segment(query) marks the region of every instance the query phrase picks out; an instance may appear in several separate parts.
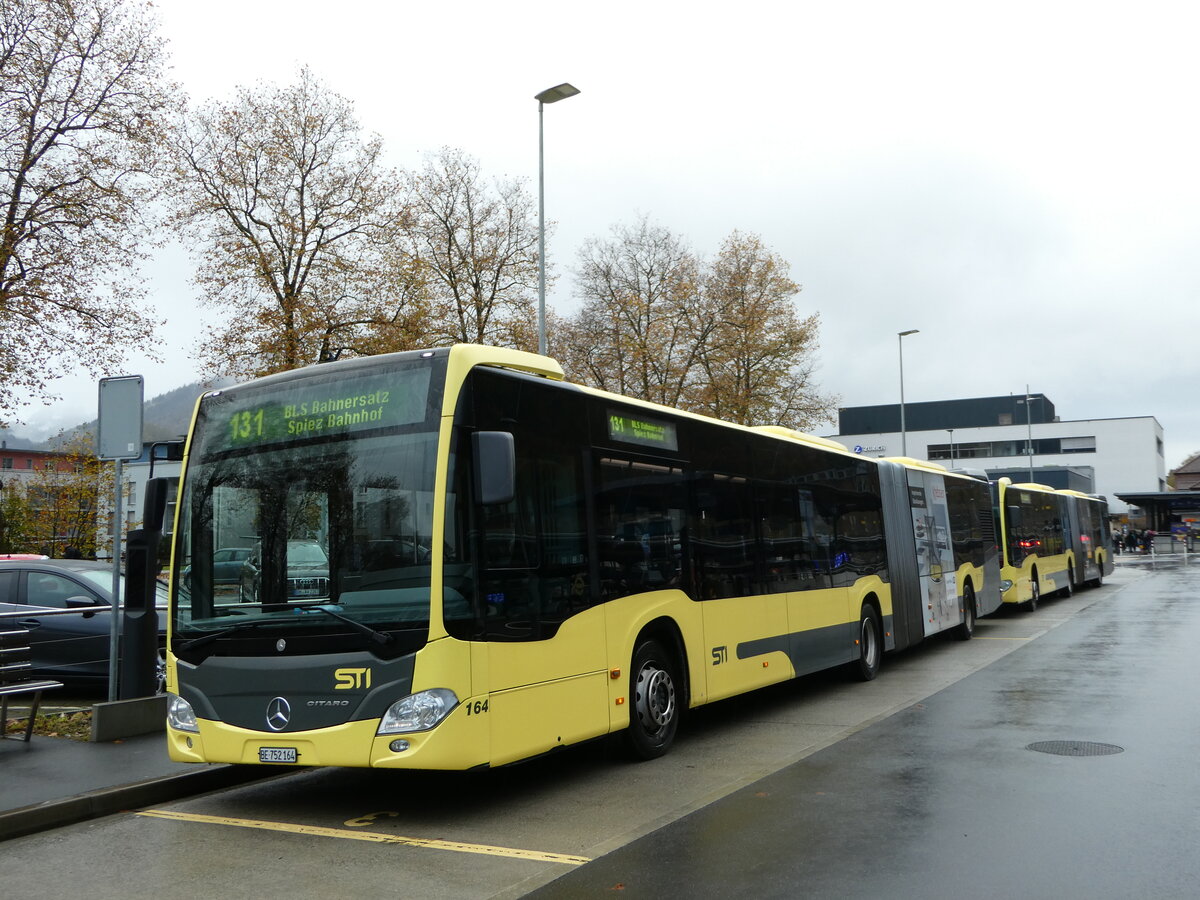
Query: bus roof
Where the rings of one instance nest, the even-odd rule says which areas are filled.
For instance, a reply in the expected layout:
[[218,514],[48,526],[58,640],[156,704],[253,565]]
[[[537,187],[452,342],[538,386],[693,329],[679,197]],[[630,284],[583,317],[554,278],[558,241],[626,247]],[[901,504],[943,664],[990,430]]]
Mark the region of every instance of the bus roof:
[[934,462],[903,456],[885,457],[885,461],[896,463],[906,467],[941,473],[945,473],[950,472],[946,467]]
[[849,449],[844,445],[830,439],[801,432],[783,426],[773,425],[762,425],[758,426],[750,426],[753,431],[760,433],[788,439],[798,442],[845,453],[850,453]]

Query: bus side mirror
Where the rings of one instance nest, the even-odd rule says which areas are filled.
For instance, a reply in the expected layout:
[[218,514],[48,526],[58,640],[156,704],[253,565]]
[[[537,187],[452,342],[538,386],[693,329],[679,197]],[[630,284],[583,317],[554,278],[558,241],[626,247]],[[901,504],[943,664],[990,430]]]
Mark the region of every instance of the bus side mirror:
[[489,432],[483,431],[472,434],[476,501],[483,505],[499,505],[511,502],[515,494],[515,448],[513,434],[506,432]]

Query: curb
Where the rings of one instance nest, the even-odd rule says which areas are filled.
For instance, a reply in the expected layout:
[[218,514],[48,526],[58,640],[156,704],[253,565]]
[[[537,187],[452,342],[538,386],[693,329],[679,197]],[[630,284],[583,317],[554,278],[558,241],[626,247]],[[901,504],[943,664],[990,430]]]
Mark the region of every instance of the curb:
[[170,801],[280,775],[278,771],[254,766],[219,765],[207,767],[199,771],[183,773],[77,795],[72,797],[28,806],[0,813],[0,842],[7,840],[136,808]]

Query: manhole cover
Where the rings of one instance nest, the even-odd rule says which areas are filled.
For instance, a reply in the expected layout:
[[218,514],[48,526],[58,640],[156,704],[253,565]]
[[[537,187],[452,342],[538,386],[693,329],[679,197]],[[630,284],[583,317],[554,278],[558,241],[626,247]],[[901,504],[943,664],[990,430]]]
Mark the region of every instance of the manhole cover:
[[1111,755],[1123,752],[1124,748],[1111,744],[1081,741],[1045,741],[1028,744],[1026,749],[1033,751],[1059,755],[1081,757]]

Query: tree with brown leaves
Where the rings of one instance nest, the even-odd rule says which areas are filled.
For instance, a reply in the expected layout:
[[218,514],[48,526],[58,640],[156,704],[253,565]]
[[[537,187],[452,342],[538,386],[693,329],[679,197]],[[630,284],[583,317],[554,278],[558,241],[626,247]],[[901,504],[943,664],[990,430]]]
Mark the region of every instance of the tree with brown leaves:
[[139,305],[145,294],[137,272],[150,240],[155,179],[162,162],[163,125],[174,89],[165,73],[165,52],[145,3],[127,0],[5,0],[0,12],[0,411],[37,398],[50,401],[52,380],[80,366],[99,376],[110,369],[129,346],[149,344],[153,324]]
[[707,269],[704,282],[707,311],[714,316],[713,325],[697,357],[703,375],[694,408],[723,419],[747,425],[782,425],[802,431],[832,418],[837,399],[818,394],[813,383],[814,360],[819,328],[819,314],[799,318],[793,300],[802,288],[789,278],[789,264],[765,246],[759,236],[734,231],[724,242],[715,261]]
[[582,248],[576,285],[584,303],[579,311],[551,330],[551,349],[572,379],[600,388],[749,425],[771,424],[805,429],[831,417],[836,399],[818,394],[812,378],[820,317],[799,318],[793,301],[801,288],[788,276],[788,264],[755,236],[733,231],[712,263],[701,262],[678,236],[643,219],[632,227],[617,226],[610,240],[591,240]]
[[575,287],[583,303],[580,311],[555,330],[551,341],[570,377],[600,388],[672,406],[688,406],[694,389],[698,355],[713,325],[701,304],[699,262],[680,236],[643,218],[632,226],[614,226],[611,239],[589,239],[580,252]]
[[177,219],[197,240],[200,260],[195,280],[207,305],[229,314],[201,344],[201,355],[211,372],[250,378],[350,355],[416,347],[424,343],[419,277],[410,258],[396,244],[405,216],[397,174],[384,164],[381,137],[363,137],[350,101],[327,88],[305,67],[294,84],[240,89],[234,102],[211,102],[183,121],[179,136],[180,189]]
[[536,351],[537,227],[534,204],[522,181],[515,179],[486,182],[476,161],[457,149],[444,148],[408,179],[411,214],[408,249],[420,262],[431,301],[430,337],[434,343],[481,343]]
[[95,456],[93,435],[84,431],[68,439],[59,447],[57,456],[47,458],[44,467],[37,470],[20,497],[14,493],[7,499],[11,505],[24,506],[25,514],[21,533],[10,536],[16,544],[60,559],[69,547],[87,558],[94,558],[101,547],[111,550],[111,526],[100,514],[113,492],[114,465],[110,462],[102,461]]

